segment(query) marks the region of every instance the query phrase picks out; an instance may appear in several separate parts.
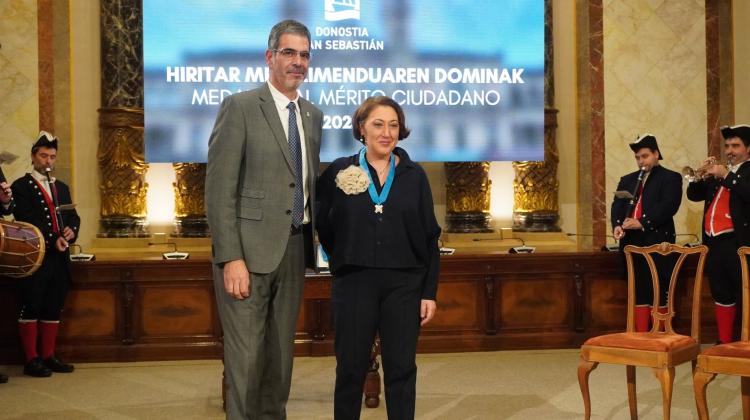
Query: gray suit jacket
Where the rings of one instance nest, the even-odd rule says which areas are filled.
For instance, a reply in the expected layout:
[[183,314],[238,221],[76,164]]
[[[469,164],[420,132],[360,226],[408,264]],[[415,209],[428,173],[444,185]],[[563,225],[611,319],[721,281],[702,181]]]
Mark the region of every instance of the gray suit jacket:
[[[250,272],[262,274],[271,272],[277,268],[283,256],[290,233],[292,204],[295,180],[291,164],[288,143],[269,86],[265,84],[259,88],[229,96],[222,102],[209,142],[205,195],[206,212],[212,236],[213,262],[219,265],[232,260],[244,259]],[[322,112],[300,96],[299,103],[306,145],[308,202],[311,224],[314,219],[315,187],[318,174],[320,144],[322,133]],[[308,248],[312,250],[311,235],[306,234]]]

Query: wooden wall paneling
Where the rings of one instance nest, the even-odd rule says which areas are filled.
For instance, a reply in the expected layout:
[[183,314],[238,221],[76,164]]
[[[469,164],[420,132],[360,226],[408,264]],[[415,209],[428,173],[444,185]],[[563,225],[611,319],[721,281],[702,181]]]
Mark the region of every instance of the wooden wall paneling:
[[573,309],[574,313],[573,318],[573,328],[576,333],[582,333],[585,329],[585,305],[586,297],[584,294],[585,289],[584,286],[584,280],[585,274],[580,263],[576,262],[573,266],[572,278],[574,287],[574,293],[572,297],[573,303]]
[[569,297],[573,294],[574,284],[567,275],[558,275],[533,278],[526,277],[501,280],[499,294],[500,298],[499,323],[500,333],[509,330],[569,330],[571,325],[573,312],[572,301]]
[[180,337],[210,337],[215,335],[212,310],[214,297],[213,288],[208,284],[204,283],[174,285],[166,282],[141,285],[137,288],[137,307],[135,311],[138,317],[137,330],[137,341],[172,339]]
[[492,282],[492,279],[486,280],[482,277],[475,277],[467,278],[448,274],[441,277],[437,296],[438,310],[433,320],[422,329],[424,334],[459,334],[463,333],[476,334],[485,334],[485,298],[486,281]]
[[623,279],[616,277],[601,277],[597,278],[593,276],[587,278],[585,289],[587,298],[586,305],[586,324],[587,330],[597,331],[598,335],[604,332],[620,330],[624,330],[626,321],[627,295],[627,282]]
[[488,274],[482,278],[480,285],[483,286],[484,292],[484,315],[485,333],[488,335],[497,335],[497,313],[496,309],[500,304],[498,297],[498,293],[497,278]]
[[117,288],[112,285],[105,285],[97,287],[70,290],[62,316],[59,335],[60,342],[73,341],[79,339],[101,339],[113,341],[117,339],[117,319],[118,299]]
[[308,272],[304,287],[303,299],[297,324],[295,355],[329,355],[333,353],[333,346],[334,330],[332,322],[332,313],[330,303],[331,277],[327,274],[317,274]]
[[124,345],[131,345],[135,344],[135,335],[134,326],[136,321],[135,318],[136,313],[134,309],[136,296],[135,289],[135,284],[133,280],[133,267],[125,267],[119,271],[120,277],[119,281],[120,291],[119,295],[122,308],[121,336],[121,340]]
[[491,279],[481,275],[467,275],[455,274],[443,269],[440,279],[437,298],[438,309],[434,319],[423,328],[419,338],[418,347],[418,352],[450,352],[462,347],[468,351],[476,351],[485,347],[484,343],[487,332],[486,303],[487,299],[486,290],[487,284],[494,283]]
[[[620,258],[616,253],[584,253],[512,255],[498,254],[451,256],[442,259],[437,316],[421,333],[418,349],[422,352],[486,351],[507,349],[554,348],[575,348],[589,336],[624,329],[626,282],[620,278]],[[135,261],[102,261],[73,264],[73,285],[66,307],[59,345],[61,357],[73,361],[111,361],[160,360],[221,357],[221,330],[214,300],[210,261],[197,259],[182,261],[143,260]],[[308,273],[297,328],[295,353],[301,356],[332,355],[334,335],[330,299],[331,275]],[[17,335],[18,285],[24,280],[0,278],[0,362],[20,362],[22,358]],[[714,322],[712,302],[706,286],[704,293],[704,337],[710,342]],[[682,309],[689,298],[685,291],[677,303]],[[687,324],[680,314],[677,325]]]
[[132,309],[133,321],[133,340],[140,343],[149,341],[156,342],[185,338],[196,339],[216,336],[214,313],[214,293],[210,265],[204,263],[192,264],[151,264],[134,267],[131,275],[126,272],[125,280],[133,285],[133,305]]
[[123,309],[121,303],[120,277],[119,273],[107,266],[90,263],[80,263],[72,266],[71,271],[75,283],[68,294],[62,314],[59,339],[60,344],[74,343],[78,340],[84,339],[116,342],[122,338],[122,327]]
[[[96,351],[106,348],[109,353],[109,360],[158,360],[220,357],[220,324],[215,306],[210,263],[204,260],[178,262],[157,260],[153,261],[103,262],[73,264],[75,293],[89,293],[107,284],[114,292],[116,323],[116,339],[111,342],[84,335],[75,335],[61,341],[63,354],[67,353],[78,359],[89,360],[99,360],[103,357]],[[75,314],[78,301],[69,297],[67,304]]]

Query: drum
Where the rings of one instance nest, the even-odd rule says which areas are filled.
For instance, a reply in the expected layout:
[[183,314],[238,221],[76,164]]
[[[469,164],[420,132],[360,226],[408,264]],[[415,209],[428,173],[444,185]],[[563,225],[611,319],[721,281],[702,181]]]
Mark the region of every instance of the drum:
[[22,222],[11,222],[0,219],[0,276],[17,277],[26,277],[31,275],[38,269],[41,264],[45,254],[45,247],[42,235],[38,228],[28,223]]

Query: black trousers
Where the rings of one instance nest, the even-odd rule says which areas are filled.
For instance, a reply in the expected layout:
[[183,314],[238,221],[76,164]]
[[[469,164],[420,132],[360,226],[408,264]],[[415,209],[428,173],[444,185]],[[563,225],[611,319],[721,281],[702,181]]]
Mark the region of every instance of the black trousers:
[[402,270],[344,267],[336,273],[333,281],[332,298],[335,330],[336,378],[334,401],[334,419],[339,420],[355,420],[360,418],[364,384],[369,366],[369,357],[376,333],[380,336],[381,351],[384,376],[386,406],[389,420],[414,419],[416,379],[416,348],[420,327],[420,309],[422,282],[425,273],[424,269],[410,269]]
[[709,283],[712,296],[715,302],[726,306],[742,302],[741,289],[741,267],[739,257],[737,251],[740,245],[734,232],[730,232],[714,237],[708,237],[706,245],[709,249],[706,262],[706,270],[709,277]]
[[19,319],[30,320],[59,321],[70,283],[69,258],[67,252],[61,253],[56,250],[47,250],[42,263],[38,270],[29,277],[21,280],[21,308]]

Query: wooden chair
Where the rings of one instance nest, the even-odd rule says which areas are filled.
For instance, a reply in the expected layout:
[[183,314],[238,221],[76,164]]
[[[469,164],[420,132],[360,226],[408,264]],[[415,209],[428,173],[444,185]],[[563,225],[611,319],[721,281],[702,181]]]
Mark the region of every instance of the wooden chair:
[[725,344],[721,344],[708,348],[697,357],[697,365],[694,371],[694,389],[699,418],[703,420],[709,419],[706,397],[706,388],[708,384],[718,374],[737,375],[741,377],[741,388],[743,419],[750,420],[750,308],[749,304],[750,294],[750,273],[748,269],[747,257],[750,253],[750,247],[741,247],[738,251],[742,269],[742,324],[740,341]]
[[[695,364],[695,360],[700,351],[700,302],[703,270],[707,249],[704,245],[692,248],[683,247],[666,243],[641,248],[629,245],[624,248],[628,274],[627,309],[626,331],[622,333],[608,334],[591,338],[582,345],[578,373],[578,378],[585,407],[585,420],[590,418],[591,408],[588,379],[591,372],[600,363],[609,363],[626,365],[627,390],[631,419],[637,419],[637,411],[635,366],[651,367],[661,384],[663,404],[663,419],[670,419],[671,398],[676,366],[689,361]],[[691,332],[690,336],[675,333],[672,326],[672,320],[675,314],[675,303],[674,299],[678,275],[683,264],[688,255],[699,254],[693,290]],[[633,254],[643,256],[646,260],[651,273],[653,288],[653,308],[652,312],[653,326],[649,332],[635,333],[635,288]],[[672,271],[668,291],[668,313],[659,313],[657,309],[659,305],[659,288],[657,271],[652,254],[667,255],[679,255]]]

